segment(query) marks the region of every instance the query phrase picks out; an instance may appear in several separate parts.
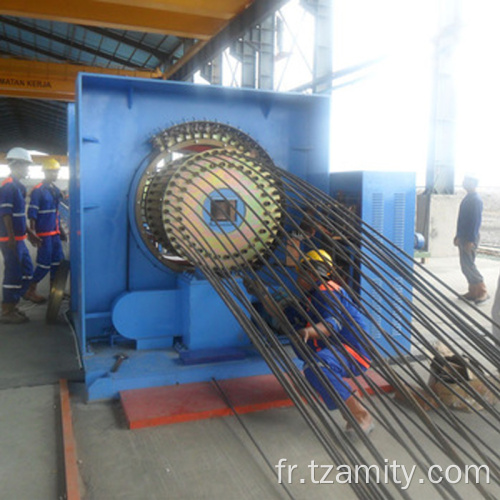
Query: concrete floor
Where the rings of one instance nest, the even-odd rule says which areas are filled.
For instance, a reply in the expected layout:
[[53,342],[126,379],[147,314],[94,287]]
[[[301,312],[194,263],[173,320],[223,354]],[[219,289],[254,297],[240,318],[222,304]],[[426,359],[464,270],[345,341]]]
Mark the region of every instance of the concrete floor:
[[[71,331],[65,323],[49,326],[44,323],[45,306],[22,305],[32,318],[30,323],[17,327],[0,325],[0,451],[0,500],[45,500],[62,498],[63,492],[58,391],[57,381],[61,376],[72,380],[72,407],[83,496],[87,500],[220,499],[276,499],[289,498],[236,419],[229,417],[131,431],[127,429],[119,402],[109,401],[86,404],[79,397],[79,368]],[[312,484],[307,466],[311,460],[326,466],[332,462],[294,407],[243,415],[244,422],[272,465],[276,465],[281,457],[298,466],[292,483],[288,487],[294,499],[356,498],[354,490],[348,485]],[[407,451],[396,443],[389,432],[379,426],[370,437],[383,456],[400,464],[412,464]],[[465,281],[458,269],[458,258],[432,259],[425,265],[456,290],[465,291]],[[459,413],[459,417],[466,420],[493,448],[500,449],[500,436],[475,415]],[[479,258],[479,265],[490,291],[494,292],[500,268],[499,260]],[[438,490],[414,480],[407,491],[409,498],[440,498]],[[439,449],[415,429],[413,433],[442,467],[451,463]],[[462,484],[454,485],[460,497],[474,499],[483,497],[475,488]],[[394,403],[395,421],[405,418],[399,406]],[[492,301],[481,306],[481,310],[489,314]],[[490,486],[494,498],[500,498],[498,488]],[[463,308],[470,308],[466,303],[459,302]],[[396,498],[403,493],[395,491]],[[432,420],[439,418],[431,413]]]
[[[78,381],[81,377],[73,334],[62,316],[56,324],[48,325],[45,321],[45,307],[22,300],[19,307],[31,318],[31,322],[21,325],[0,325],[0,489],[0,500],[10,500],[57,499],[62,497],[64,490],[64,480],[58,382],[60,378]],[[48,284],[44,281],[39,288],[43,295],[48,296]],[[3,271],[3,263],[0,257],[0,265]]]

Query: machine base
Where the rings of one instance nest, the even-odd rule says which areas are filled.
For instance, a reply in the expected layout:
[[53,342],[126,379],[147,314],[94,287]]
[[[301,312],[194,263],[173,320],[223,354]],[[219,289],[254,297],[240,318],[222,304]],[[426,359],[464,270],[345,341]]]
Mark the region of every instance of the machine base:
[[120,349],[111,346],[92,346],[92,352],[84,355],[83,360],[85,374],[86,394],[87,401],[93,401],[103,399],[118,398],[121,391],[199,382],[208,382],[214,378],[218,380],[267,374],[271,372],[262,357],[252,348],[238,350],[244,354],[238,359],[226,358],[226,361],[209,362],[208,358],[197,364],[187,364],[183,362],[177,351],[173,348],[161,350],[138,350],[127,347]]

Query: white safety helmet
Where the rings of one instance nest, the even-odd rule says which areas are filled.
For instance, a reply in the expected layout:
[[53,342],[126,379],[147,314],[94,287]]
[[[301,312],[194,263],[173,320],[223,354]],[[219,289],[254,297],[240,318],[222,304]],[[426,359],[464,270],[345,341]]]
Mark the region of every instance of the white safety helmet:
[[8,162],[13,161],[23,161],[27,163],[32,164],[33,163],[32,158],[30,154],[26,149],[19,147],[14,147],[7,152],[6,158]]

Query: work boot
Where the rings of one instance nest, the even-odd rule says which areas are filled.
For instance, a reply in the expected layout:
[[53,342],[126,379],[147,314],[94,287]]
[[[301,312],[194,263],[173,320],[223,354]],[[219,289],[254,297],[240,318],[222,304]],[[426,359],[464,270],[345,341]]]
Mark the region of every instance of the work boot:
[[29,321],[29,317],[26,314],[26,313],[21,310],[17,307],[15,307],[15,310],[17,314],[25,318]]
[[[373,431],[374,427],[373,419],[369,412],[365,408],[356,398],[353,394],[348,399],[344,401],[349,411],[361,428],[366,435]],[[346,432],[350,433],[354,433],[354,428],[347,419]]]
[[476,294],[474,300],[475,304],[478,305],[484,302],[490,298],[489,294],[487,292],[484,282],[477,284],[476,287]]
[[37,294],[36,291],[37,283],[33,282],[32,282],[23,297],[26,300],[28,300],[37,304],[41,304],[46,302],[46,298]]
[[460,295],[460,298],[467,301],[474,301],[475,299],[475,289],[476,285],[473,285],[469,284],[469,288],[467,293]]
[[4,324],[19,324],[28,322],[29,320],[27,317],[19,312],[16,307],[17,303],[2,303],[2,313],[0,317],[0,322]]

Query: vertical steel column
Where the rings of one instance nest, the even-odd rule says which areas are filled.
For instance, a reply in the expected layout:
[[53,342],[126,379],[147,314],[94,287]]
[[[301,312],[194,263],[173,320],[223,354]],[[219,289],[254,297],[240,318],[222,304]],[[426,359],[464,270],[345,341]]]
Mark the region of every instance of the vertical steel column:
[[313,81],[312,89],[313,93],[331,92],[331,80],[327,77],[332,74],[333,66],[333,0],[301,0],[301,5],[315,16],[315,30],[314,37],[315,41],[314,48],[313,75],[312,81]]
[[207,64],[204,65],[200,71],[202,77],[206,80],[213,85],[222,85],[222,52],[211,61]]
[[252,28],[237,42],[236,46],[238,49],[238,53],[242,66],[242,72],[241,87],[256,88],[256,67],[257,69],[256,60],[256,55],[257,51],[253,41],[253,33],[256,28]]
[[452,57],[457,42],[460,24],[460,12],[461,0],[439,0],[439,22],[440,32],[435,44],[434,83],[427,169],[426,178],[426,192],[438,194],[454,194],[454,171],[455,163],[454,150],[455,128],[455,98],[452,69]]
[[259,47],[258,54],[258,89],[274,90],[274,52],[275,30],[275,13],[263,21],[258,28],[256,35],[258,36]]
[[231,48],[231,54],[241,62],[241,68],[242,74],[241,83],[242,87],[266,89],[273,90],[274,77],[274,14],[262,22],[256,25],[246,32]]

